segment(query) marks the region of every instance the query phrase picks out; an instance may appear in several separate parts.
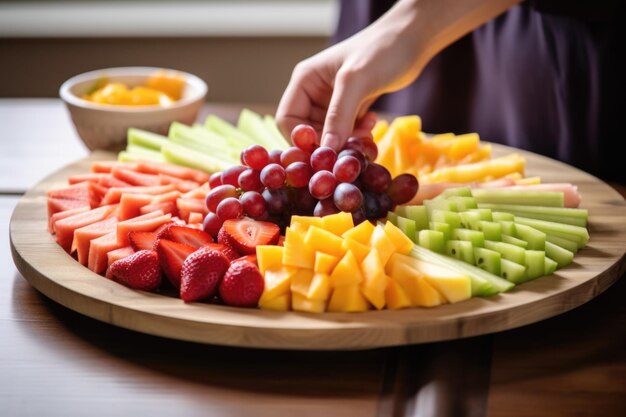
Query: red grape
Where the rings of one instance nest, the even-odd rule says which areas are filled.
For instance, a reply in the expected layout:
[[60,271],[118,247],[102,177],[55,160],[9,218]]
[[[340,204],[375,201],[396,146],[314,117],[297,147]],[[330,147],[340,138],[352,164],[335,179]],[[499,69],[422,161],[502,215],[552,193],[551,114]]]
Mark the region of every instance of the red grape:
[[417,193],[419,186],[418,180],[411,174],[404,173],[398,176],[393,179],[387,193],[395,205],[402,204],[409,202]]
[[205,217],[203,221],[203,227],[204,231],[216,238],[222,226],[223,222],[215,213],[209,212]]
[[360,174],[361,166],[359,161],[355,157],[347,155],[349,156],[343,156],[337,160],[333,168],[333,172],[338,182],[346,182],[350,183],[356,180]]
[[242,204],[244,212],[250,217],[254,219],[259,219],[267,214],[265,198],[258,192],[254,191],[247,191],[240,197],[240,201]]
[[260,191],[263,189],[263,185],[260,179],[260,171],[250,168],[248,168],[240,174],[238,181],[240,188],[244,191]]
[[342,183],[337,186],[333,194],[333,200],[336,207],[342,211],[347,212],[353,212],[362,206],[363,200],[363,195],[359,189],[350,183]]
[[350,149],[344,149],[338,154],[338,158],[340,158],[344,156],[352,156],[356,158],[360,163],[361,167],[361,171],[363,171],[367,165],[367,161],[363,153],[355,151],[356,150]]
[[335,176],[331,172],[324,170],[315,173],[311,178],[309,182],[309,190],[312,196],[320,200],[330,197],[333,193],[335,189],[337,182]]
[[364,149],[364,145],[362,139],[358,137],[349,137],[344,147],[344,149],[350,149],[363,153]]
[[223,200],[218,204],[217,208],[216,213],[220,220],[225,221],[231,219],[237,219],[243,217],[243,208],[241,202],[236,198],[232,197],[228,197]]
[[209,187],[212,189],[222,185],[222,181],[221,172],[214,172],[210,177],[208,183],[209,181]]
[[368,161],[373,161],[377,158],[378,154],[378,149],[376,143],[371,139],[362,138],[362,143],[364,148],[362,152]]
[[391,182],[391,176],[388,170],[382,165],[375,163],[369,163],[365,169],[361,173],[359,177],[365,190],[377,193],[382,193],[386,191]]
[[365,212],[365,211],[362,207],[351,213],[352,215],[353,223],[355,226],[367,220]]
[[314,172],[318,172],[324,170],[328,171],[332,171],[335,163],[337,159],[337,154],[331,147],[322,146],[315,150],[311,155],[310,160],[310,164]]
[[231,197],[238,198],[238,193],[236,189],[233,185],[221,185],[209,191],[206,197],[206,203],[208,210],[215,213],[217,209],[219,203],[226,198]]
[[317,201],[310,193],[308,187],[304,186],[306,187],[292,189],[291,200],[292,200],[292,204],[297,213],[301,215],[312,215]]
[[280,165],[276,163],[271,163],[264,167],[260,174],[260,180],[262,184],[268,188],[273,189],[277,189],[283,187],[285,183],[286,177],[286,173],[284,168]]
[[314,216],[323,217],[329,215],[338,213],[340,211],[335,205],[332,198],[326,198],[328,199],[320,200],[316,205],[314,211]]
[[313,152],[316,146],[317,142],[317,134],[315,130],[312,126],[304,124],[300,124],[293,129],[291,133],[291,139],[294,145],[306,152],[309,153]]
[[296,162],[309,162],[310,154],[297,147],[291,147],[284,151],[283,151],[280,157],[281,164],[284,168],[288,167],[291,163]]
[[223,171],[221,176],[222,184],[226,184],[231,185],[235,187],[239,187],[238,180],[239,176],[243,171],[247,169],[245,166],[232,166]]
[[276,149],[269,152],[269,163],[273,163],[280,164],[280,159],[282,152],[281,150],[277,149]]
[[264,190],[262,194],[267,206],[267,211],[271,214],[284,214],[289,208],[289,200],[287,191],[285,188],[275,189],[276,190],[268,189]]
[[384,193],[380,194],[378,194],[377,197],[379,202],[380,212],[380,217],[383,217],[387,215],[387,212],[392,211],[394,206],[393,202],[391,198],[388,194]]
[[369,219],[376,219],[382,217],[380,207],[379,200],[376,194],[369,192],[365,192],[363,195],[364,200],[363,205],[365,212],[366,217]]
[[260,170],[268,164],[269,160],[269,155],[266,149],[261,146],[257,144],[255,144],[248,147],[242,151],[241,156],[242,161],[249,167],[258,170]]
[[287,167],[285,171],[286,173],[286,179],[287,185],[298,188],[307,186],[312,175],[312,171],[310,166],[306,163],[302,162],[294,162]]

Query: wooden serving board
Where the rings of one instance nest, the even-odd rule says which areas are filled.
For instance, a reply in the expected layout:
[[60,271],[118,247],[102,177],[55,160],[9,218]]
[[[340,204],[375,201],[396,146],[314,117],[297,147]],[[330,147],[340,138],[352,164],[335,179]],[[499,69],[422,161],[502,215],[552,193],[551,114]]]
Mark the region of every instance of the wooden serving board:
[[427,309],[419,308],[394,311],[374,311],[354,314],[342,313],[309,314],[292,312],[283,313],[198,303],[186,304],[178,299],[162,295],[132,290],[89,271],[62,250],[47,231],[46,190],[65,185],[68,175],[88,172],[92,161],[113,158],[112,154],[96,153],[51,175],[25,194],[15,209],[10,223],[10,236],[13,259],[20,272],[37,290],[66,307],[96,319],[140,332],[188,341],[245,347],[318,350],[350,350],[423,343],[461,338],[506,330],[543,320],[574,308],[592,299],[613,284],[626,271],[626,201],[608,185],[588,174],[556,161],[530,153],[494,144],[495,153],[519,152],[527,158],[527,176],[541,175],[543,182],[570,182],[578,185],[583,197],[582,207],[589,208],[589,245],[577,254],[573,264],[552,275],[523,284],[508,293],[488,298],[474,298],[464,302]]

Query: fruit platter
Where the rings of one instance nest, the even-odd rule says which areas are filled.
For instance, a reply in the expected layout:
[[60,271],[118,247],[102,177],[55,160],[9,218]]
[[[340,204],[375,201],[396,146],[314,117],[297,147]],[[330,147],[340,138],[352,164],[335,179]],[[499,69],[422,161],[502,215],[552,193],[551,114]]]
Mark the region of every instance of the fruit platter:
[[287,141],[279,131],[273,118],[244,109],[235,125],[211,114],[202,125],[171,124],[168,136],[130,128],[126,149],[117,154],[99,151],[47,177],[26,194],[15,209],[10,228],[13,257],[20,272],[39,291],[72,310],[115,325],[155,335],[197,342],[247,347],[320,350],[363,349],[447,340],[501,331],[536,322],[570,310],[600,294],[625,272],[626,208],[620,195],[605,183],[584,172],[539,155],[482,141],[476,133],[426,135],[418,115],[377,122],[372,130],[357,129],[340,152],[317,144],[317,133],[308,125],[297,126]]

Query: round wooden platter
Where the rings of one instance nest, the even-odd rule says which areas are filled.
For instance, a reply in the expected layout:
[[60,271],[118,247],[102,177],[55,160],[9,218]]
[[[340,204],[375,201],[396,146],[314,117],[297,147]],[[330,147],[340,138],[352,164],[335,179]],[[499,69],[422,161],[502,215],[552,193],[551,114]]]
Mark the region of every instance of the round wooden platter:
[[12,255],[19,271],[39,291],[70,309],[99,320],[140,332],[188,341],[243,347],[318,350],[340,350],[363,349],[447,340],[501,331],[540,321],[572,309],[592,299],[616,281],[626,270],[626,201],[608,185],[588,174],[556,161],[531,153],[494,145],[495,153],[519,152],[527,158],[527,176],[541,175],[543,182],[570,182],[577,185],[583,197],[582,207],[589,208],[589,245],[577,254],[573,264],[552,275],[523,284],[508,293],[488,298],[474,298],[464,302],[427,309],[421,308],[348,314],[333,313],[313,314],[290,312],[283,313],[198,303],[186,304],[176,298],[129,289],[88,270],[63,251],[47,231],[46,190],[65,185],[68,175],[88,172],[92,161],[113,158],[112,154],[96,153],[51,175],[25,194],[15,209],[10,226]]

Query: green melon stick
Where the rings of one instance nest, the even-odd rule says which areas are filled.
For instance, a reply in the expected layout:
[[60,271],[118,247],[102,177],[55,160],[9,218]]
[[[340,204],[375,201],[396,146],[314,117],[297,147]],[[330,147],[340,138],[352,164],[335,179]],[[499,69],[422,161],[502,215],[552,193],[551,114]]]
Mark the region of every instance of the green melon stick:
[[474,249],[470,241],[452,240],[448,240],[446,243],[446,249],[445,254],[463,261],[469,264],[475,264]]
[[135,128],[129,128],[127,132],[127,144],[132,145],[140,146],[144,148],[153,149],[159,151],[163,145],[170,140],[165,136],[144,130]]
[[556,222],[559,223],[571,224],[577,226],[586,227],[589,212],[585,209],[571,208],[545,207],[516,205],[500,204],[490,204],[480,203],[479,208],[491,209],[492,211],[504,212],[523,217]]
[[479,230],[481,218],[479,213],[473,212],[464,212],[459,213],[461,221],[461,228],[469,229],[474,230]]
[[502,233],[507,235],[514,236],[516,235],[516,226],[514,222],[512,221],[507,221],[501,220],[503,221],[496,221],[501,225],[502,229]]
[[426,229],[420,230],[417,234],[418,245],[419,245],[437,253],[443,253],[445,250],[445,238],[443,232],[433,230]]
[[539,278],[545,274],[545,258],[546,260],[545,252],[541,250],[525,250],[525,263],[528,280]]
[[545,250],[546,237],[546,233],[526,225],[522,224],[516,224],[516,233],[515,237],[527,242],[529,250],[538,250],[542,251]]
[[[472,280],[472,286],[485,281],[493,288],[492,294],[508,291],[516,285],[503,279],[496,275],[492,274],[473,265],[468,264],[460,260],[436,253],[425,248],[416,245],[410,252],[410,256],[428,262],[434,263],[442,266],[447,267],[466,275]],[[472,292],[474,293],[474,287]]]
[[472,209],[478,208],[476,200],[472,197],[460,196],[451,196],[444,199],[452,202],[456,205],[457,211],[461,212]]
[[441,194],[445,198],[453,196],[472,197],[472,193],[470,188],[468,187],[452,187],[454,188],[449,188],[444,190]]
[[458,211],[456,203],[447,199],[441,199],[423,200],[423,206],[426,207],[426,211],[429,218],[431,217],[432,211],[437,209],[451,211],[456,212]]
[[397,216],[397,227],[408,237],[415,243],[417,243],[417,233],[416,222],[413,220],[405,218],[401,216]]
[[232,165],[221,159],[175,143],[168,143],[162,147],[161,152],[166,161],[172,163],[198,169],[210,173],[219,171],[223,171]]
[[208,129],[203,125],[199,124],[195,124],[191,127],[193,133],[204,140],[214,140],[216,139],[215,135],[219,136],[224,145],[232,150],[233,153],[237,153],[238,156],[245,147],[245,144],[243,144],[234,139],[217,133]]
[[267,128],[276,138],[277,143],[282,143],[284,147],[279,149],[285,149],[291,146],[290,142],[286,139],[280,131],[277,125],[276,121],[274,117],[270,115],[265,115],[263,120]]
[[453,229],[452,235],[452,239],[457,240],[470,241],[474,247],[484,247],[485,238],[484,237],[484,233],[480,231],[473,230],[461,228]]
[[237,128],[251,137],[259,144],[269,150],[278,149],[285,149],[286,147],[284,141],[278,141],[276,137],[269,131],[262,119],[258,114],[248,109],[243,109],[240,114],[237,125]]
[[483,232],[485,239],[490,240],[498,241],[502,240],[502,226],[500,223],[496,222],[481,220],[479,223],[479,228],[478,230]]
[[450,225],[451,229],[455,229],[461,227],[461,217],[459,213],[451,211],[445,210],[434,209],[431,213],[430,217],[431,221],[446,223]]
[[476,247],[478,248],[473,248],[474,254],[474,264],[478,267],[497,276],[501,276],[501,259],[502,257],[500,253],[486,248]]
[[138,145],[128,144],[126,148],[126,152],[133,155],[140,156],[145,156],[149,158],[158,158],[162,156],[160,150],[155,150],[150,148],[146,148]]
[[524,266],[503,258],[501,261],[501,277],[513,283],[518,284],[522,283],[528,280],[527,268]]
[[558,265],[557,262],[546,256],[544,260],[544,275],[550,275],[554,273],[557,269]]
[[584,247],[587,243],[589,239],[589,234],[587,229],[583,227],[541,220],[525,218],[525,217],[516,216],[515,221],[517,225],[522,224],[546,233],[578,242],[580,248]]
[[544,191],[534,191],[517,189],[497,188],[485,188],[481,189],[472,189],[472,194],[478,204],[503,204],[524,205],[554,207],[564,207],[564,196],[563,192]]
[[395,211],[397,215],[416,221],[416,231],[428,229],[428,224],[429,220],[425,206],[419,205],[410,205],[408,206],[398,206]]
[[213,157],[217,157],[221,159],[225,159],[230,165],[239,164],[239,153],[227,145],[222,137],[210,131],[200,132],[196,131],[191,127],[178,122],[173,122],[170,127],[169,134],[170,141],[190,148],[200,152],[205,153]]
[[553,235],[547,234],[546,237],[546,241],[554,244],[575,254],[578,250],[578,245],[577,241],[573,241]]
[[132,153],[126,150],[118,152],[118,161],[123,162],[134,162],[143,161],[162,162],[166,162],[166,161],[162,154],[158,152],[156,152],[153,154]]
[[[515,216],[511,213],[501,212],[493,210],[492,213],[492,220],[500,222],[501,221],[514,221]],[[480,204],[479,207],[481,206]]]
[[547,257],[553,260],[558,263],[558,268],[562,268],[568,265],[573,262],[574,253],[560,247],[550,242],[546,242],[546,247],[545,252]]
[[467,210],[470,212],[477,213],[478,213],[481,219],[481,220],[488,221],[496,221],[494,220],[492,211],[488,209],[475,208]]
[[228,138],[232,141],[240,144],[244,147],[247,147],[256,143],[255,140],[243,132],[239,130],[232,124],[215,115],[209,115],[205,121],[205,127],[209,130]]
[[525,249],[514,245],[503,242],[497,242],[485,240],[484,247],[487,249],[493,250],[500,253],[503,258],[511,261],[521,265],[525,265]]
[[527,248],[528,244],[527,242],[507,234],[502,234],[501,237],[501,241],[505,243],[514,244],[512,245],[518,246],[525,249]]
[[450,240],[451,236],[451,228],[449,224],[448,223],[438,222],[431,221],[430,223],[429,221],[429,228],[430,230],[442,232],[444,236],[444,241]]

